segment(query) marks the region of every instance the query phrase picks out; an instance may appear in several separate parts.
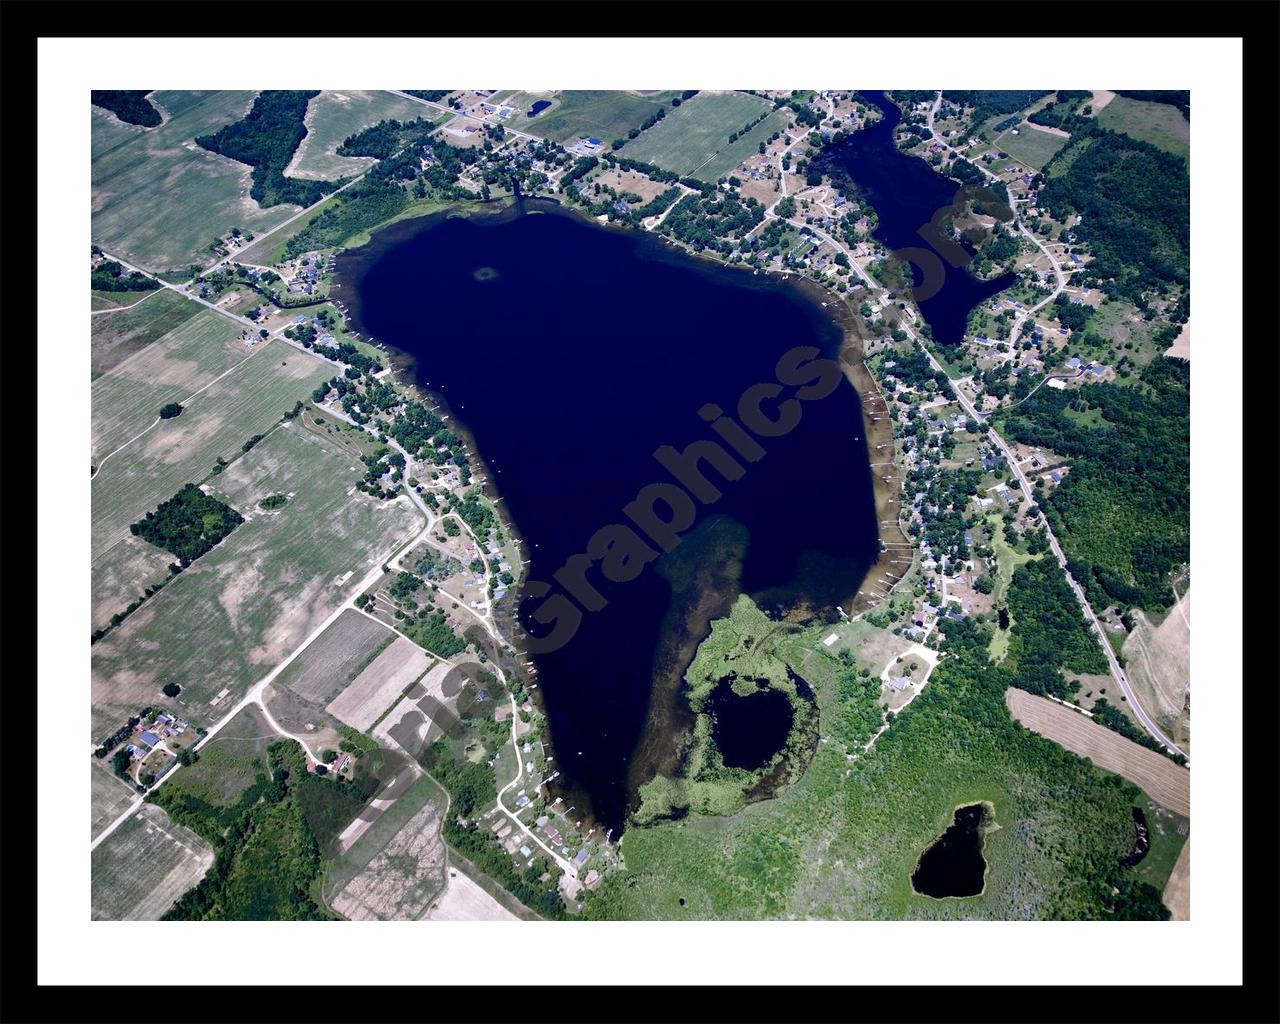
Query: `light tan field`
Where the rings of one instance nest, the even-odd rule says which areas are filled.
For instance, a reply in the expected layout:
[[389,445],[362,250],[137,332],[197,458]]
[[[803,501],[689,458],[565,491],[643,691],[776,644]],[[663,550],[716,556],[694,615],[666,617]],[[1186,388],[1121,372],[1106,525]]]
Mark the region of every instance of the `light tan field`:
[[1191,355],[1191,330],[1189,319],[1182,327],[1180,332],[1173,345],[1168,348],[1163,354],[1167,357],[1189,359]]
[[1190,817],[1190,792],[1189,771],[1162,755],[1139,745],[1074,711],[1047,699],[1016,688],[1006,690],[1006,702],[1013,717],[1027,728],[1094,762],[1099,767],[1118,774],[1136,784],[1155,802],[1186,817]]
[[447,850],[438,830],[443,799],[433,781],[422,777],[343,854],[329,883],[341,886],[329,902],[335,910],[351,920],[420,920],[444,886]]
[[645,176],[633,171],[616,169],[605,171],[590,179],[590,183],[599,183],[615,189],[620,193],[631,192],[639,195],[646,202],[657,197],[670,186],[652,180]]
[[397,698],[406,687],[423,675],[432,660],[423,650],[404,637],[398,637],[325,708],[337,718],[361,731],[366,731]]
[[1190,837],[1184,843],[1164,890],[1163,901],[1171,912],[1171,919],[1177,921],[1189,921],[1190,901],[1189,887],[1190,879]]
[[469,877],[456,869],[451,868],[445,890],[426,915],[426,920],[469,921],[517,920],[519,919],[504,907],[493,897]]
[[157,920],[189,889],[198,883],[214,861],[212,847],[192,831],[172,821],[162,808],[146,804],[91,852],[92,885],[91,914],[93,920]]
[[1092,90],[1093,95],[1092,104],[1093,111],[1095,115],[1107,106],[1116,96],[1114,92],[1107,90]]
[[1188,750],[1190,727],[1190,714],[1185,709],[1190,679],[1190,591],[1175,604],[1158,627],[1154,627],[1140,610],[1134,611],[1135,627],[1126,639],[1123,649],[1130,680],[1144,709],[1154,716],[1161,728],[1172,731],[1171,739]]

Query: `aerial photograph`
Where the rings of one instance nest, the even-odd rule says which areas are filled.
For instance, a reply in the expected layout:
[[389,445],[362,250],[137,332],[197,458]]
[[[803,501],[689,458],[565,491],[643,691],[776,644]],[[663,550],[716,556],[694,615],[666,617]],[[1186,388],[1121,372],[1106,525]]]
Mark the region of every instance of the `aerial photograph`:
[[[91,330],[88,698],[64,695],[61,731],[85,736],[92,809],[86,861],[92,921],[1188,921],[1191,909],[1190,90],[545,89],[462,89],[85,90],[92,190],[62,195],[90,224],[89,295],[62,292]],[[1047,62],[1018,74],[1053,85]]]

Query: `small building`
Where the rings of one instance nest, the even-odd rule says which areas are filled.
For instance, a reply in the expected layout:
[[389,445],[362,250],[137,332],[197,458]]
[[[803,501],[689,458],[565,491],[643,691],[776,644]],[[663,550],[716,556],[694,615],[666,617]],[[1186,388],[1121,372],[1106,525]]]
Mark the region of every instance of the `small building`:
[[585,863],[589,856],[589,850],[584,846],[574,858],[574,863],[581,865]]
[[1067,361],[1067,366],[1072,369],[1078,369],[1081,365],[1081,361],[1079,357],[1073,357]]
[[531,856],[532,852],[530,848],[526,845],[522,845],[519,847],[521,855],[527,858]]

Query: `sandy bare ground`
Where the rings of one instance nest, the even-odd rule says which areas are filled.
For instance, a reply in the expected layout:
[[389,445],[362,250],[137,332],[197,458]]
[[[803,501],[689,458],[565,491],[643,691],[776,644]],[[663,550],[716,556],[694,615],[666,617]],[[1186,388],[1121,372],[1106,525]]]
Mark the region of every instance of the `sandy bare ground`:
[[[1126,639],[1123,650],[1128,663],[1129,675],[1145,708],[1154,714],[1162,727],[1179,733],[1186,732],[1183,711],[1190,682],[1190,591],[1175,604],[1159,627],[1154,627],[1140,610],[1134,611],[1135,627]],[[1187,737],[1176,735],[1173,739],[1181,745]]]
[[1157,803],[1186,817],[1190,817],[1190,772],[1163,755],[1142,746],[1066,707],[1016,688],[1006,690],[1006,702],[1013,718],[1029,729],[1092,761],[1099,767],[1118,774],[1134,783]]
[[1092,90],[1093,95],[1092,104],[1093,112],[1095,116],[1111,102],[1115,97],[1115,93],[1108,90]]
[[430,657],[413,643],[403,637],[398,637],[327,706],[327,710],[341,720],[361,731],[366,731],[397,698],[404,689],[422,675],[430,663]]
[[1190,359],[1191,330],[1189,319],[1182,328],[1174,344],[1163,353],[1167,357]]
[[516,916],[507,910],[467,875],[451,868],[445,891],[426,915],[426,920],[467,921],[519,920]]
[[1183,846],[1168,880],[1163,895],[1163,901],[1171,912],[1172,920],[1181,921],[1189,921],[1190,899],[1189,889],[1190,879],[1190,838],[1188,837]]
[[1066,131],[1055,127],[1037,124],[1033,122],[1025,122],[1026,126],[1034,130],[1062,138],[1069,139],[1071,134]]
[[433,802],[428,802],[344,888],[332,902],[333,908],[350,920],[420,920],[439,891],[446,858],[446,848],[439,834],[439,811]]

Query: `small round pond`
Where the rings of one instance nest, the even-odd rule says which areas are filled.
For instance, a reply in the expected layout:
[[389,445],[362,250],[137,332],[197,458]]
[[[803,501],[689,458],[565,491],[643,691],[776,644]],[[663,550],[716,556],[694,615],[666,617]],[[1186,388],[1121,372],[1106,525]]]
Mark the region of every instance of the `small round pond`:
[[978,803],[958,808],[955,812],[953,824],[923,852],[911,877],[912,888],[918,893],[934,898],[977,896],[984,890],[986,863],[982,850],[984,833],[991,813],[987,804]]
[[752,771],[762,767],[785,746],[793,723],[793,709],[785,693],[775,689],[762,689],[745,696],[735,693],[729,679],[723,679],[716,686],[704,706],[712,718],[712,736],[726,766]]

